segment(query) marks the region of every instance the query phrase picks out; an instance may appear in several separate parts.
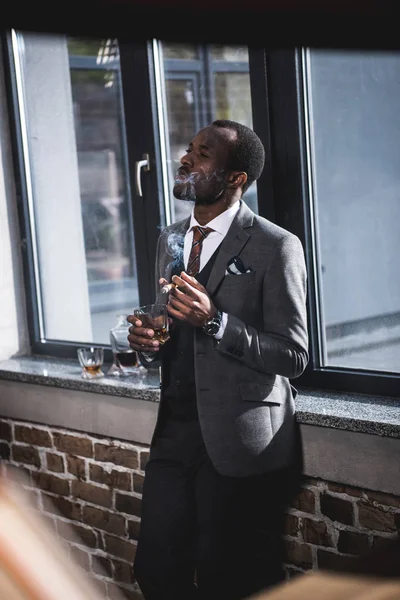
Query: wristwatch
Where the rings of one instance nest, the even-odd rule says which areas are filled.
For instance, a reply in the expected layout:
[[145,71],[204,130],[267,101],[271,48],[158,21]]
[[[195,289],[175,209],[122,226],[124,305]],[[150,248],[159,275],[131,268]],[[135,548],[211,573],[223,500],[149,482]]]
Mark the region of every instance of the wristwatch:
[[221,326],[222,318],[222,312],[219,310],[217,310],[216,314],[204,324],[202,328],[204,332],[208,335],[213,336],[217,334]]

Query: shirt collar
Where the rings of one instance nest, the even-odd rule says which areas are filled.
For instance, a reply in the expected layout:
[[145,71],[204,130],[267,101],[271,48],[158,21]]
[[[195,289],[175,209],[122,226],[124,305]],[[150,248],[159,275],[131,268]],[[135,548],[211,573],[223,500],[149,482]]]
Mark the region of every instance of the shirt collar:
[[[226,235],[231,225],[233,220],[237,213],[240,207],[240,201],[236,201],[234,205],[222,213],[202,227],[211,227],[215,231],[224,236]],[[191,216],[188,232],[190,232],[194,226],[201,226],[197,221],[194,216],[194,208],[191,215]]]

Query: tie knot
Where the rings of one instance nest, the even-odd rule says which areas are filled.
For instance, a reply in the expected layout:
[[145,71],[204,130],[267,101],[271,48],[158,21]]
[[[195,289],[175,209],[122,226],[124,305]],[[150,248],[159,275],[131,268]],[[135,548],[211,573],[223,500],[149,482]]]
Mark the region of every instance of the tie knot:
[[211,228],[207,227],[194,226],[193,229],[193,242],[201,242],[213,231],[215,231]]

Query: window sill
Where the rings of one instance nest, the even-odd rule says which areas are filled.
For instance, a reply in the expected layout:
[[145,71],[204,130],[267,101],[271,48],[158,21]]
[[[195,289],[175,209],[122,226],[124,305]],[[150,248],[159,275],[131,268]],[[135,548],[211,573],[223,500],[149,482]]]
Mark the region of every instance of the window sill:
[[[124,378],[108,377],[90,380],[81,378],[81,368],[76,360],[68,359],[56,359],[51,357],[23,356],[14,358],[4,361],[0,361],[0,379],[18,382],[42,385],[114,396],[119,396],[155,402],[159,401],[159,392],[160,382],[158,370],[138,371],[138,374]],[[110,365],[105,363],[102,371],[106,374]]]
[[[301,389],[296,399],[297,419],[299,423],[395,438],[400,438],[400,399],[305,389]],[[95,380],[81,379],[81,367],[73,360],[63,360],[47,357],[23,356],[0,362],[0,380],[7,380],[16,382],[27,383],[135,399],[153,402],[159,402],[159,370],[139,371],[137,376],[133,376],[122,379],[107,377]],[[107,364],[104,371],[108,369]]]

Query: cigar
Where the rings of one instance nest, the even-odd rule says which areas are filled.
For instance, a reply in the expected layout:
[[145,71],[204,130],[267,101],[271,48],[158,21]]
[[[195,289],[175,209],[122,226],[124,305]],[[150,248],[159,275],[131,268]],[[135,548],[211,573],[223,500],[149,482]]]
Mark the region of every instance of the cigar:
[[165,285],[161,288],[161,294],[167,294],[173,289],[179,287],[174,283],[170,283]]

